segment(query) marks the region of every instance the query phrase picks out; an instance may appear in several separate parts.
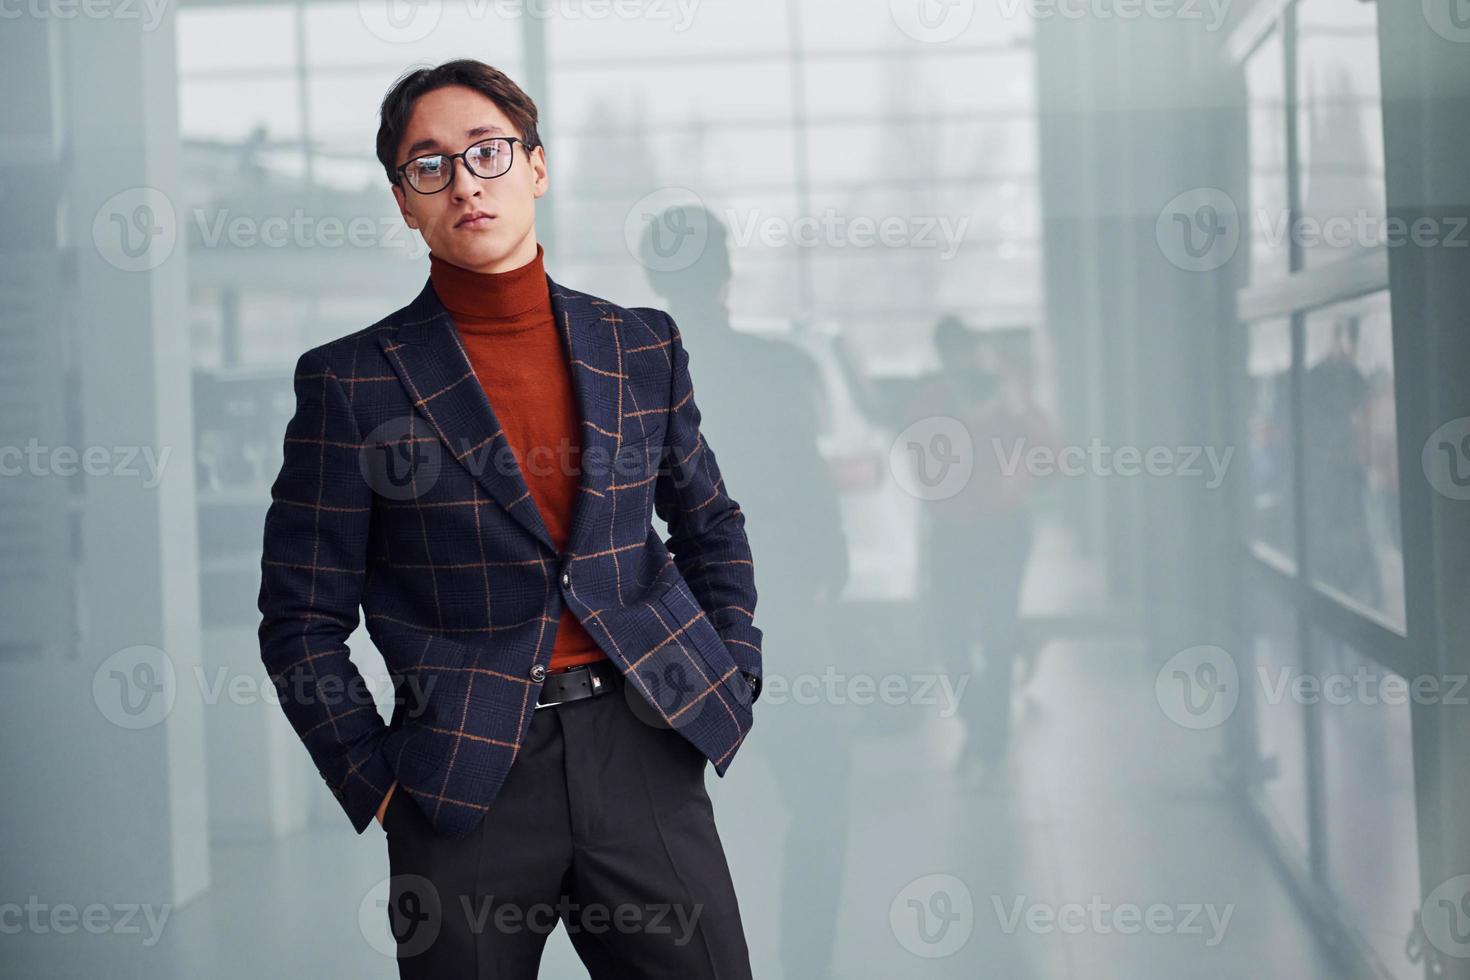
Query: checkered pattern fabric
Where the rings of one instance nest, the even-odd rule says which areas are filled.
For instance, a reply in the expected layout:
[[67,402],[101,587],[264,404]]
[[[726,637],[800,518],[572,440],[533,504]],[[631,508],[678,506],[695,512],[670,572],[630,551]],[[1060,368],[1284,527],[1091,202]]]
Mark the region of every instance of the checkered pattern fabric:
[[[265,523],[259,610],[261,655],[290,722],[357,831],[363,833],[395,778],[444,836],[460,837],[474,828],[502,785],[531,722],[565,602],[624,675],[641,717],[677,729],[724,774],[752,725],[751,686],[740,672],[761,676],[761,633],[752,620],[757,596],[743,515],[701,434],[687,352],[671,316],[651,308],[626,309],[547,280],[582,422],[580,454],[548,446],[555,464],[575,467],[581,481],[569,540],[558,554],[449,315],[428,283],[413,303],[372,326],[302,354],[295,369],[296,410],[285,433],[284,458]],[[395,684],[393,719],[385,725],[345,643],[359,622],[359,610]],[[665,542],[651,524],[655,511],[669,526]]]

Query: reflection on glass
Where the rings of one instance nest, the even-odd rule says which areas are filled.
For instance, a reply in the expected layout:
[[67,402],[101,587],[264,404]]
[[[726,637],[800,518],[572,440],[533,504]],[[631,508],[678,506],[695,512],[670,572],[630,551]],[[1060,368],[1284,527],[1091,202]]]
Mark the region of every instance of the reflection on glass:
[[1287,178],[1285,65],[1282,41],[1277,28],[1262,42],[1244,64],[1248,101],[1249,190],[1251,282],[1285,275],[1289,270],[1289,238],[1282,233],[1289,215]]
[[1293,608],[1275,592],[1259,586],[1252,590],[1251,629],[1256,683],[1250,685],[1257,693],[1259,755],[1271,765],[1271,774],[1263,783],[1264,800],[1303,856],[1307,853],[1309,837],[1304,705],[1291,695],[1303,670],[1296,639],[1296,617]]
[[1387,291],[1316,310],[1306,318],[1303,387],[1303,441],[1307,544],[1314,581],[1332,591],[1376,611],[1401,628],[1405,617],[1394,400],[1391,318]]
[[1293,496],[1293,471],[1294,461],[1290,390],[1291,345],[1289,319],[1275,319],[1249,324],[1247,352],[1249,469],[1251,537],[1294,561],[1295,518]]
[[1404,957],[1404,937],[1410,914],[1420,903],[1411,728],[1412,685],[1319,630],[1313,636],[1314,658],[1322,681],[1320,707],[1323,724],[1326,852],[1329,884],[1341,902],[1350,922],[1357,927],[1393,976],[1407,980],[1424,975]]
[[1297,120],[1301,213],[1300,233],[1305,264],[1311,266],[1345,258],[1382,242],[1385,216],[1384,155],[1375,4],[1336,0],[1302,0],[1297,5],[1298,31],[1297,64]]

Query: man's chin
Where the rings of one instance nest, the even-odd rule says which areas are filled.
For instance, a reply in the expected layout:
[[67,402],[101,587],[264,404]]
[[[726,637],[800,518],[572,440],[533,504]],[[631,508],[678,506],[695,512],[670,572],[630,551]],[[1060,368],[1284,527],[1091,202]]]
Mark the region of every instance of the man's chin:
[[510,250],[491,238],[489,233],[456,231],[449,236],[449,240],[438,243],[432,248],[433,254],[457,266],[474,271],[484,271],[503,263]]

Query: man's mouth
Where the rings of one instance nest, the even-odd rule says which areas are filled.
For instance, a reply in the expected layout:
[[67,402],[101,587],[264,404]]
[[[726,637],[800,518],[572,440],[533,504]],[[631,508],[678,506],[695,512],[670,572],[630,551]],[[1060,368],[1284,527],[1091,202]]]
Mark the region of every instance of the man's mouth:
[[474,211],[467,214],[458,219],[454,226],[457,228],[476,228],[488,226],[494,220],[494,216],[480,211]]

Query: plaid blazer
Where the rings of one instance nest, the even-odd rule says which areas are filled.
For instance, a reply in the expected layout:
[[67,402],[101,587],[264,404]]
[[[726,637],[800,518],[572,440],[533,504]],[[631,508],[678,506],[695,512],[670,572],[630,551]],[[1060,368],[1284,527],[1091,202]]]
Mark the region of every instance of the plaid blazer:
[[[261,655],[287,717],[358,833],[365,830],[395,778],[444,836],[466,835],[492,803],[528,730],[565,603],[629,681],[626,691],[645,720],[677,729],[724,774],[752,725],[752,694],[759,694],[762,632],[752,623],[757,594],[742,510],[727,492],[713,452],[701,435],[686,350],[671,316],[654,308],[626,308],[559,285],[548,277],[555,317],[569,362],[582,425],[578,466],[580,483],[568,545],[558,554],[454,326],[430,283],[413,302],[373,326],[305,352],[294,369],[296,408],[285,434],[283,463],[265,520],[259,627]],[[359,606],[395,686],[395,708],[385,725],[345,643],[359,623]],[[651,526],[654,511],[668,524],[667,542]]]

